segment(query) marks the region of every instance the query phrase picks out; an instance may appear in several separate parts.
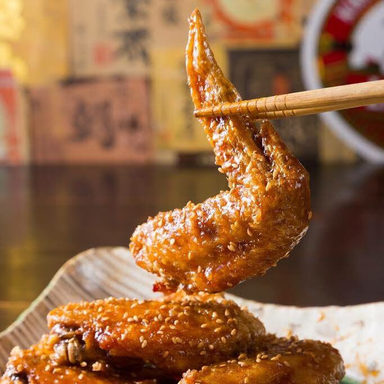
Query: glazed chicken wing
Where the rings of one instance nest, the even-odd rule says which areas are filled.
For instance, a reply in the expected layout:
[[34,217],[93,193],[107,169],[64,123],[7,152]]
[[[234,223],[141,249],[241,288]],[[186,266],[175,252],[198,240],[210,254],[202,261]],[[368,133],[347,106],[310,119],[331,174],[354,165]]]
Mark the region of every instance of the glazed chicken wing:
[[[6,370],[3,376],[0,380],[0,384],[91,384],[138,384],[140,383],[117,373],[104,370],[100,370],[97,366],[84,368],[78,367],[59,366],[49,359],[53,351],[50,347],[50,343],[47,337],[43,337],[40,343],[33,346],[29,349],[24,351],[19,348],[14,348],[7,364]],[[139,384],[156,384],[157,380],[143,381]]]
[[204,366],[232,358],[244,351],[250,351],[258,345],[258,339],[266,332],[261,322],[248,312],[240,309],[234,302],[217,295],[206,295],[180,296],[171,300],[167,299],[155,301],[142,301],[123,299],[107,299],[90,303],[72,304],[53,310],[48,317],[48,324],[51,329],[51,334],[59,336],[59,340],[55,348],[58,362],[75,364],[84,361],[105,361],[116,366],[132,366],[145,364],[172,376],[180,376],[188,369],[198,369]]
[[[265,120],[259,128],[250,116],[224,117],[202,118],[200,121],[213,148],[220,171],[226,174],[230,189],[197,205],[190,202],[185,208],[159,214],[136,229],[131,239],[130,249],[138,265],[162,277],[164,289],[173,290],[179,287],[191,291],[220,292],[236,285],[244,280],[257,275],[262,275],[282,258],[286,257],[306,232],[310,216],[309,176],[301,164],[288,150],[270,123]],[[187,51],[187,70],[190,88],[195,108],[208,107],[220,103],[237,101],[241,99],[235,87],[226,79],[218,66],[210,49],[199,12],[195,11],[190,20],[190,30]]]
[[207,367],[203,367],[200,371],[188,371],[180,383],[181,384],[253,384],[338,384],[344,376],[344,366],[340,354],[328,344],[317,341],[308,340],[300,341],[294,339],[277,338],[271,334],[266,341],[266,345],[262,351],[248,356],[244,354],[233,360]]

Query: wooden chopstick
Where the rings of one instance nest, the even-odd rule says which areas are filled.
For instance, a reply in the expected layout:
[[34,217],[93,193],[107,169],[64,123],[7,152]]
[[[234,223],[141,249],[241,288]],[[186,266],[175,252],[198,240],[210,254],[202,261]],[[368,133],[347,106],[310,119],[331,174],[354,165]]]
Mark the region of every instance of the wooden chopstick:
[[313,90],[261,98],[230,103],[219,104],[211,107],[198,109],[194,113],[196,117],[228,116],[231,115],[250,114],[257,119],[273,119],[294,116],[300,116],[364,106],[384,102],[384,80],[377,80],[368,82]]
[[269,120],[285,118],[286,117],[301,116],[312,115],[331,111],[348,109],[352,107],[348,104],[339,104],[333,108],[331,108],[328,106],[324,107],[312,108],[307,108],[288,110],[283,110],[263,112],[255,114],[253,112],[252,116],[258,119],[269,119]]

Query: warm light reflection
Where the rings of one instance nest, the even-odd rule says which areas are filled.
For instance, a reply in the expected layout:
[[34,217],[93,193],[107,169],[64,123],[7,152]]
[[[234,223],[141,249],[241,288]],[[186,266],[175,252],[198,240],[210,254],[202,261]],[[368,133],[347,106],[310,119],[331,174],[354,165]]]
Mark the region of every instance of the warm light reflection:
[[23,10],[23,0],[0,0],[0,68],[10,68],[17,78],[25,82],[27,75],[27,67],[24,61],[14,50],[14,43],[20,39],[25,28],[25,21],[22,14]]
[[15,77],[24,85],[36,85],[52,83],[65,77],[68,72],[68,7],[67,1],[31,0],[0,0],[0,68],[11,69]]

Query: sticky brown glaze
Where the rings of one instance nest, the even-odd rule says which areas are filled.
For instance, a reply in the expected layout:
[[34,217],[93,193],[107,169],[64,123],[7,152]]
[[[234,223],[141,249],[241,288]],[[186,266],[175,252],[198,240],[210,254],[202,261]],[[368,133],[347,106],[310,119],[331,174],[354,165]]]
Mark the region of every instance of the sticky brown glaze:
[[72,366],[60,366],[51,361],[50,356],[54,351],[49,347],[50,343],[47,336],[42,338],[41,342],[27,350],[22,350],[19,348],[14,348],[7,364],[5,373],[0,380],[0,384],[97,384],[154,384],[159,383],[155,380],[150,380],[138,382],[97,365],[84,368]]
[[290,339],[278,338],[272,335],[267,338],[264,350],[252,355],[242,354],[236,359],[211,366],[204,367],[199,371],[188,371],[184,376],[180,384],[250,384],[338,384],[345,375],[342,359],[338,351],[328,344],[310,340],[299,341],[295,338]]
[[[174,289],[178,286],[190,291],[221,292],[253,276],[262,275],[280,259],[286,257],[307,231],[310,214],[309,176],[298,160],[292,155],[268,121],[264,121],[258,129],[252,119],[246,116],[206,118],[200,119],[216,157],[220,172],[226,174],[230,189],[197,205],[190,202],[184,208],[159,214],[136,229],[131,239],[130,249],[138,265],[161,277],[165,287]],[[191,16],[189,39],[187,50],[187,69],[190,88],[195,108],[206,107],[220,103],[237,101],[241,99],[236,89],[224,76],[217,64],[209,46],[200,14],[197,10]]]
[[[202,294],[194,296],[179,295],[175,298],[156,301],[142,301],[112,298],[89,303],[72,304],[53,310],[48,317],[48,324],[52,334],[56,334],[59,340],[55,349],[59,356],[59,362],[78,363],[82,361],[106,360],[113,365],[124,365],[124,357],[128,361],[142,360],[171,376],[181,375],[188,369],[198,369],[205,365],[216,363],[236,356],[241,352],[250,350],[258,344],[258,338],[266,332],[261,322],[248,312],[240,309],[234,302],[217,295]],[[76,345],[71,345],[72,353],[68,347],[68,340],[76,340]]]

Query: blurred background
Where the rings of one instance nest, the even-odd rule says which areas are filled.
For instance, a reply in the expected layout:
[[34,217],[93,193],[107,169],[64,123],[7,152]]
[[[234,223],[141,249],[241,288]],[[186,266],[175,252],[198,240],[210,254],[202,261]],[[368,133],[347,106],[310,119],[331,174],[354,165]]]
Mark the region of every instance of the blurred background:
[[[33,0],[0,0],[0,163],[14,165],[29,164],[173,163],[182,161],[211,162],[212,158],[208,143],[199,125],[192,115],[193,108],[186,83],[184,49],[186,44],[188,28],[187,18],[196,6],[202,11],[217,60],[245,98],[273,95],[303,90],[303,75],[299,52],[306,20],[314,4],[313,0],[84,0]],[[277,122],[278,129],[293,151],[303,160],[315,162],[355,162],[358,157],[315,116]],[[349,44],[328,32],[325,18],[323,31],[319,36],[318,57],[313,57],[313,61],[319,60],[319,70],[326,86],[361,81],[375,74],[374,64],[379,70],[381,55],[375,63],[371,54],[367,59],[367,65],[357,69],[359,78],[351,79],[350,67],[343,57],[350,49]],[[379,1],[361,0],[357,8],[372,6]],[[383,146],[382,132],[378,146]]]
[[[0,0],[0,329],[7,324],[39,294],[61,264],[80,251],[95,246],[128,244],[130,235],[136,226],[159,211],[182,207],[188,200],[201,201],[226,187],[226,179],[213,168],[213,155],[201,127],[195,119],[186,80],[184,52],[188,29],[187,18],[195,7],[201,9],[217,61],[245,99],[304,90],[311,85],[310,78],[317,77],[322,87],[378,79],[384,76],[384,53],[382,41],[384,21],[384,1],[378,0],[184,0]],[[261,301],[300,305],[352,304],[383,299],[384,173],[380,164],[369,164],[346,136],[333,133],[339,129],[318,116],[278,120],[275,124],[285,142],[311,172],[314,216],[310,231],[288,260],[262,278],[252,280],[236,288],[235,293]],[[338,119],[348,125],[355,142],[369,143],[382,160],[384,144],[384,109],[382,104],[338,113]],[[312,34],[307,57],[303,57],[301,46],[310,25],[317,20],[317,32]],[[312,75],[304,62],[313,64]]]

